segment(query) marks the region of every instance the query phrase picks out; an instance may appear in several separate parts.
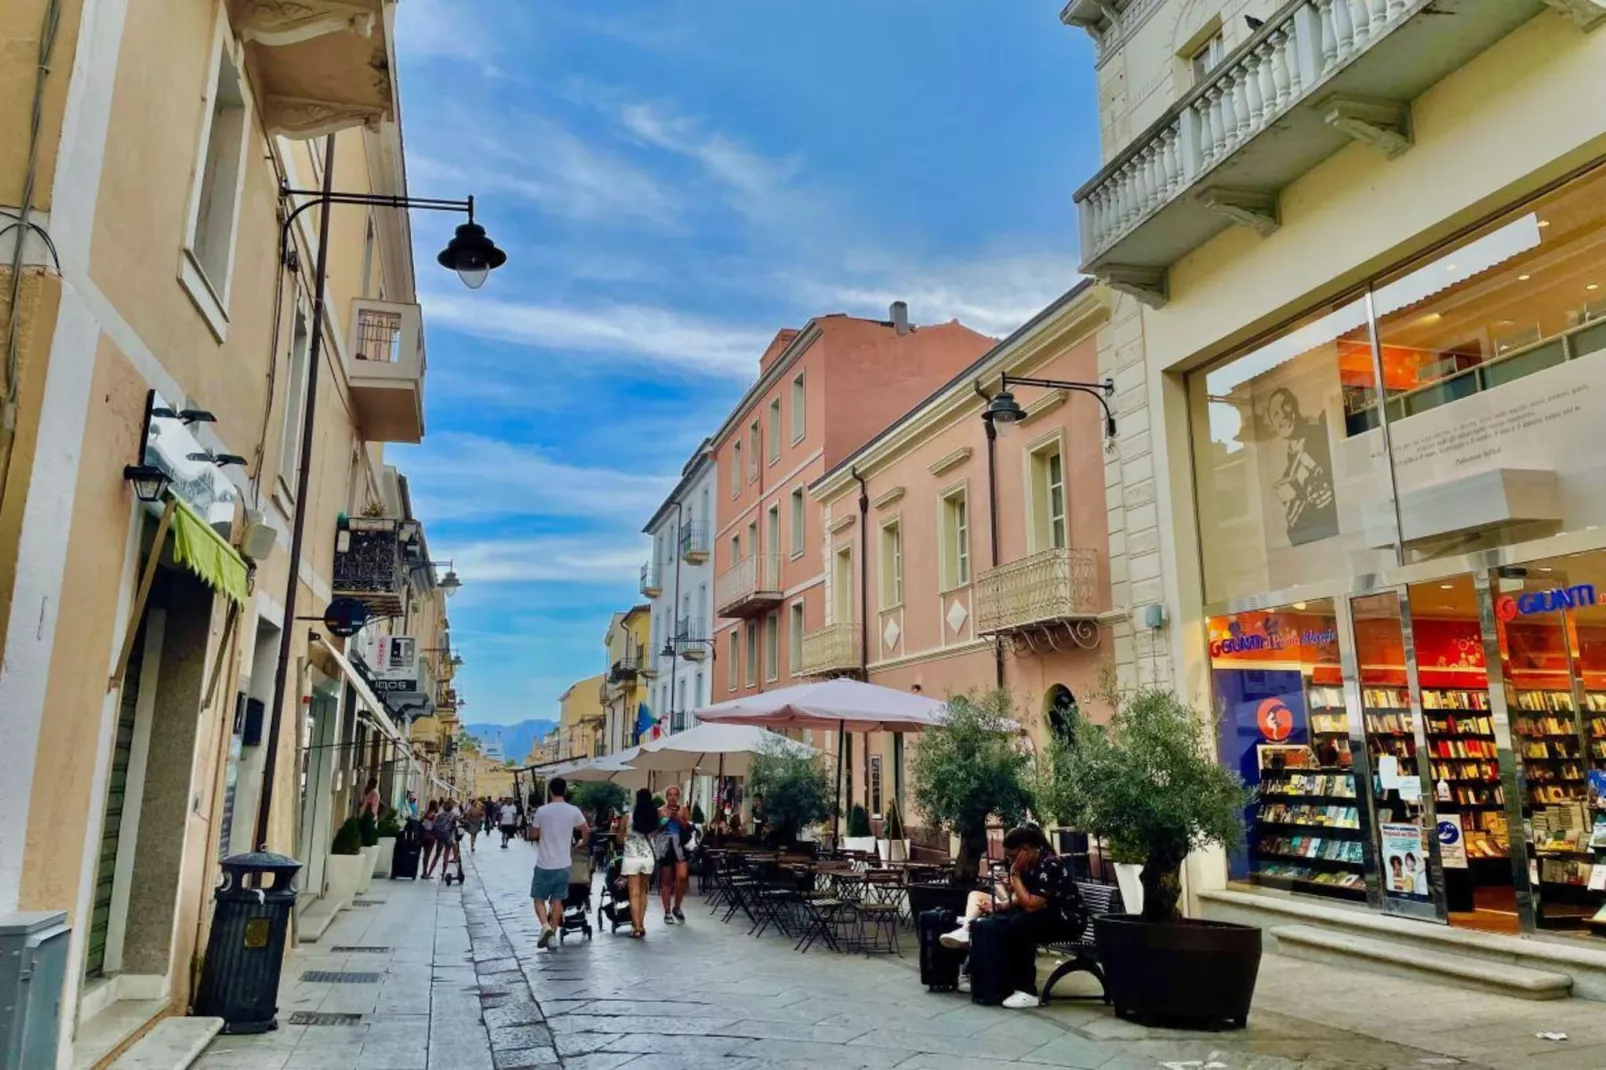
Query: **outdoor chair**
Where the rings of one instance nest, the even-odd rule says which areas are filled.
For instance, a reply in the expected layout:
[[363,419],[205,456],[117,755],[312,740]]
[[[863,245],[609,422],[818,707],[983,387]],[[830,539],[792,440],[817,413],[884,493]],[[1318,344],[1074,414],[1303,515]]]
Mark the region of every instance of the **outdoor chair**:
[[857,905],[856,910],[859,920],[859,950],[866,954],[895,954],[902,957],[899,933],[901,926],[900,908],[897,903],[864,902]]

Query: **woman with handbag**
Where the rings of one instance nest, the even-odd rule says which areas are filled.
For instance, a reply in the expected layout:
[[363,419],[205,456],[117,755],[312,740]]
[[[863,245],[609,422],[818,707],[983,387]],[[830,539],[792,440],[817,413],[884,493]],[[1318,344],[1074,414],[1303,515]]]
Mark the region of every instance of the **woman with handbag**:
[[657,855],[660,868],[659,881],[665,924],[686,923],[682,907],[689,884],[688,846],[693,830],[689,811],[682,805],[680,786],[672,784],[665,789],[665,804],[661,811],[662,825],[660,829]]
[[618,835],[623,851],[621,870],[627,883],[632,925],[631,938],[639,939],[645,936],[644,924],[648,897],[648,887],[654,867],[654,851],[651,837],[657,833],[659,825],[659,813],[653,803],[651,792],[644,788],[638,790],[633,811],[628,822],[621,822],[618,828]]

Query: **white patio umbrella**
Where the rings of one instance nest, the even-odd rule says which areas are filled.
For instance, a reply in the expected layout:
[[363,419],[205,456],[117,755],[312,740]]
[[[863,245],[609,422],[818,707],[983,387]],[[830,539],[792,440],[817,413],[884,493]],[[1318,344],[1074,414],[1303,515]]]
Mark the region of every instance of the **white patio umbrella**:
[[[695,712],[700,721],[774,728],[802,728],[838,732],[837,763],[837,796],[840,801],[843,775],[844,737],[847,732],[886,731],[896,733],[917,732],[942,725],[947,703],[920,695],[845,678],[799,685],[729,700]],[[838,831],[840,814],[833,820],[833,831]]]
[[613,782],[629,789],[633,789],[647,786],[647,772],[634,767],[632,762],[639,755],[641,748],[634,747],[611,754],[584,761],[564,775],[566,779],[575,782]]
[[770,749],[806,756],[818,754],[814,748],[756,726],[716,722],[703,724],[688,730],[659,738],[643,745],[640,753],[630,764],[636,769],[656,771],[693,771],[714,772],[717,765],[719,775],[745,776],[753,754]]

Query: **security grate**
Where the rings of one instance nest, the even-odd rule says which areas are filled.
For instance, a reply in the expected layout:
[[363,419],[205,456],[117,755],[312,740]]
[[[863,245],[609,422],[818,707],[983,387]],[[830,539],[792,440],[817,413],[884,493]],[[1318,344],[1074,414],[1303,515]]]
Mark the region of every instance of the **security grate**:
[[382,905],[384,901],[377,900],[352,899],[352,906],[359,907],[375,906]]
[[376,953],[389,953],[392,949],[387,946],[336,945],[330,948],[332,953],[341,954]]
[[301,980],[308,983],[355,984],[376,983],[380,981],[382,974],[377,972],[329,971],[307,971],[302,973]]
[[363,1015],[356,1013],[326,1012],[312,1012],[300,1011],[292,1013],[289,1019],[289,1025],[314,1026],[350,1026],[359,1024]]

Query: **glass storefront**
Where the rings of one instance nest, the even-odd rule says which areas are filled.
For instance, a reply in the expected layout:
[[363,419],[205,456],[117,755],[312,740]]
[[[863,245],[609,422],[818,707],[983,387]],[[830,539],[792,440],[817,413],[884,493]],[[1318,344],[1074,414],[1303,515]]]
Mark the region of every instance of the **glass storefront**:
[[1390,913],[1492,931],[1606,934],[1606,422],[1595,411],[1606,363],[1606,168],[1597,168],[1506,215],[1449,248],[1306,317],[1268,342],[1189,377],[1210,659],[1220,758],[1258,789],[1245,850],[1229,862],[1231,879],[1285,892],[1354,901]]

